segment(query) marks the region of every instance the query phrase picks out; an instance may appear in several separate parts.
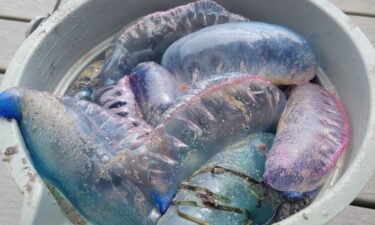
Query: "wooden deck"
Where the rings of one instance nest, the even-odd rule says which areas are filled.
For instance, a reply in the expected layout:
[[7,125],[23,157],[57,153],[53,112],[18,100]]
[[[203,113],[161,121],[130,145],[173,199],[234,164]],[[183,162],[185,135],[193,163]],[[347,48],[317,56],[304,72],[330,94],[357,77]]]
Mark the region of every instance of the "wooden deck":
[[[55,0],[0,0],[0,82],[12,57],[24,39],[26,30],[30,20],[37,16],[44,15],[52,10]],[[354,202],[332,221],[328,225],[366,225],[375,224],[375,173],[367,185],[357,197]],[[23,202],[23,198],[18,188],[12,179],[3,162],[0,162],[0,225],[20,225],[20,218]],[[351,17],[351,18],[364,32],[375,47],[375,0],[330,0],[336,5]]]

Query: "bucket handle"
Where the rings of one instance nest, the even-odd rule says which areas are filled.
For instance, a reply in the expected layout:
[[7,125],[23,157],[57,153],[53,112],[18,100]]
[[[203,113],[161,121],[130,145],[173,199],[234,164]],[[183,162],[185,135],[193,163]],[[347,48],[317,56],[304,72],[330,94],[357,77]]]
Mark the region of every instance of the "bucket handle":
[[58,9],[61,3],[61,0],[56,0],[56,2],[51,13],[48,13],[48,14],[44,16],[40,16],[36,17],[30,21],[30,24],[26,31],[26,37],[27,37],[33,33],[37,28],[38,27]]

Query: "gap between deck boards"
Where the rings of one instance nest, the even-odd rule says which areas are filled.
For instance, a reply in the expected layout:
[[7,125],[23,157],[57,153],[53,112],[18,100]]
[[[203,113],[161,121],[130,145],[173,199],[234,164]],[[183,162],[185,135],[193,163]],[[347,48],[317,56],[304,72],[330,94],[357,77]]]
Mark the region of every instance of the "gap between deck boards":
[[375,17],[375,0],[328,0],[335,5],[343,11],[348,14],[356,15],[361,16],[366,16]]
[[[37,16],[43,16],[48,13],[52,10],[55,4],[56,0],[0,0],[0,5],[5,7],[0,7],[0,15],[10,18],[15,18],[18,20],[30,21]],[[330,0],[331,4],[332,3],[345,12],[350,14],[364,16],[375,16],[375,0]],[[63,4],[70,0],[62,0],[62,4]]]

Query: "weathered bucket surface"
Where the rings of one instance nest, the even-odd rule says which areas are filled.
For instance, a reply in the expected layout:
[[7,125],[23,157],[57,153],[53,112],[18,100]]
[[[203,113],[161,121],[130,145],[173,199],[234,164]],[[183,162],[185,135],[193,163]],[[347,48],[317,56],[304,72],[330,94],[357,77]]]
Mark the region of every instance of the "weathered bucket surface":
[[[368,180],[375,165],[375,106],[375,51],[362,32],[345,15],[326,0],[307,0],[303,1],[287,0],[240,0],[226,1],[217,1],[231,11],[255,20],[285,25],[302,34],[310,41],[315,49],[320,65],[335,87],[349,114],[352,131],[351,144],[344,156],[340,165],[336,167],[330,179],[314,202],[307,208],[278,224],[318,225],[328,222],[353,200]],[[104,51],[114,33],[126,24],[139,17],[158,10],[164,10],[190,1],[184,0],[160,0],[156,1],[146,0],[82,0],[68,2],[39,27],[23,44],[17,53],[8,69],[1,88],[3,90],[17,85],[57,93],[63,93],[71,81],[87,64]],[[16,123],[0,119],[0,148],[3,154],[10,148],[17,148],[16,154],[8,155],[9,168],[19,186],[25,194],[22,224],[66,225],[71,224],[37,174],[33,167]],[[72,219],[78,221],[74,215],[69,214]]]

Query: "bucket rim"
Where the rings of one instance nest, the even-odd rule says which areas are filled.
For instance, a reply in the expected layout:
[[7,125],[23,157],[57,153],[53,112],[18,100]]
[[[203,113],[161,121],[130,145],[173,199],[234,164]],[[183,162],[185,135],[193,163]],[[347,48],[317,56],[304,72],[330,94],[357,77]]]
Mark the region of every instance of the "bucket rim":
[[[375,144],[375,51],[373,46],[358,26],[354,26],[349,17],[327,0],[305,0],[321,10],[343,29],[350,38],[362,57],[370,88],[370,95],[369,122],[367,126],[367,131],[357,155],[353,159],[352,163],[348,167],[334,186],[327,188],[321,198],[317,199],[307,208],[280,222],[276,223],[278,225],[286,225],[297,224],[308,225],[325,224],[345,208],[358,194],[366,184],[375,168],[375,151],[371,151]],[[4,134],[8,138],[0,137],[0,142],[5,144],[2,146],[18,146],[19,152],[7,165],[7,166],[20,189],[25,193],[24,199],[33,199],[37,205],[41,197],[41,189],[44,185],[29,159],[25,145],[17,123],[13,121],[9,122],[0,118],[0,133]],[[24,62],[29,60],[34,49],[42,42],[44,37],[52,30],[78,9],[93,0],[82,0],[78,1],[69,1],[65,4],[52,15],[25,40],[16,53],[11,62],[7,70],[0,88],[2,90],[19,85],[20,79],[20,75],[25,72]],[[28,192],[27,188],[30,182],[28,173],[32,173],[38,178],[38,182],[33,183],[36,187],[33,192]],[[29,169],[22,169],[19,163],[23,158],[27,159],[25,165]],[[27,209],[26,204],[24,204],[23,217]],[[3,156],[6,148],[0,148]],[[345,188],[350,182],[351,188]]]

